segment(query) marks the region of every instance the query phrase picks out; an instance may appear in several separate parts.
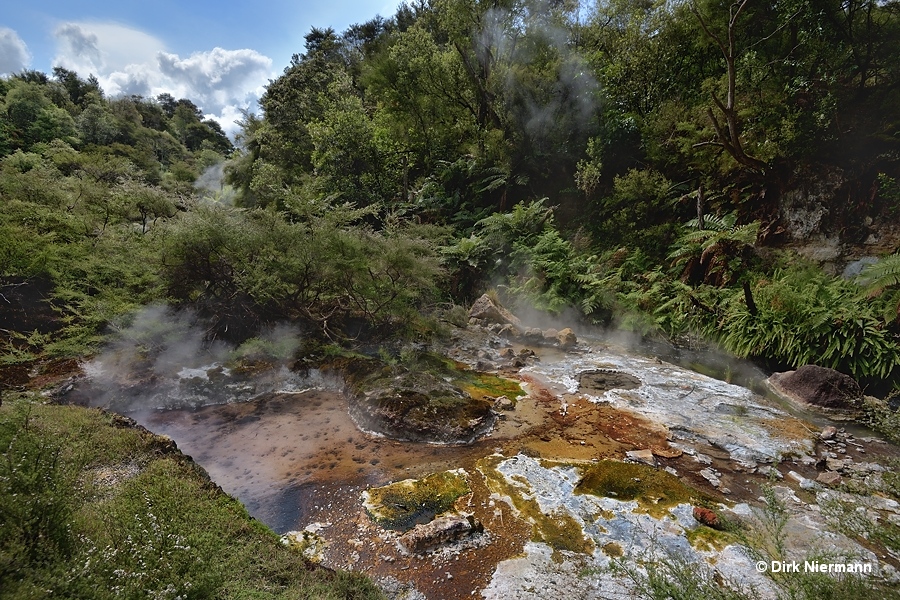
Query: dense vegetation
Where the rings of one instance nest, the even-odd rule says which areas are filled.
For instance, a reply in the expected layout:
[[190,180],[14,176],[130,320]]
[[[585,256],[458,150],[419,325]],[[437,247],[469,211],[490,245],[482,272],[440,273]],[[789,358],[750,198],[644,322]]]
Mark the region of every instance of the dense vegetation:
[[[434,308],[467,301],[493,285],[511,302],[527,302],[552,313],[573,309],[583,321],[625,327],[682,342],[701,339],[780,368],[813,362],[842,369],[883,392],[899,377],[898,259],[889,257],[859,280],[839,279],[779,247],[823,236],[851,246],[887,228],[900,208],[900,3],[869,0],[764,2],[703,0],[587,3],[534,0],[432,0],[403,4],[392,17],[367,21],[342,32],[314,28],[283,74],[268,85],[258,114],[245,113],[235,149],[219,126],[186,98],[105,98],[96,81],[57,67],[51,76],[25,71],[0,81],[0,199],[0,271],[5,289],[28,282],[45,285],[59,320],[51,327],[6,322],[4,363],[26,364],[40,355],[77,355],[89,350],[145,302],[161,300],[199,308],[210,320],[210,335],[244,339],[271,322],[288,319],[335,339],[383,333],[430,335]],[[819,210],[808,232],[795,220]]]

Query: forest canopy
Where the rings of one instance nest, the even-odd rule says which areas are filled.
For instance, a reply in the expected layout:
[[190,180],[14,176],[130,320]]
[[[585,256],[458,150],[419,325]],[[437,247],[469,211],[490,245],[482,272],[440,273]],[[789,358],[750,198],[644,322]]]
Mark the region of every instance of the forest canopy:
[[[897,380],[900,259],[888,255],[858,280],[838,277],[845,264],[865,255],[865,239],[883,240],[868,253],[889,254],[897,250],[892,224],[900,208],[900,7],[897,1],[719,1],[418,0],[341,32],[314,27],[281,75],[268,84],[257,113],[245,112],[235,141],[188,99],[105,96],[96,79],[58,67],[50,75],[29,70],[0,80],[0,274],[4,290],[40,281],[57,320],[49,327],[3,321],[6,364],[87,352],[144,303],[162,301],[198,309],[210,319],[211,336],[244,337],[278,320],[292,320],[333,339],[347,339],[361,330],[433,336],[442,311],[496,286],[509,302],[526,302],[552,314],[573,309],[584,323],[628,328],[681,343],[701,339],[776,367],[816,362],[880,385]],[[840,256],[813,264],[798,258],[798,248],[824,240],[842,247]]]

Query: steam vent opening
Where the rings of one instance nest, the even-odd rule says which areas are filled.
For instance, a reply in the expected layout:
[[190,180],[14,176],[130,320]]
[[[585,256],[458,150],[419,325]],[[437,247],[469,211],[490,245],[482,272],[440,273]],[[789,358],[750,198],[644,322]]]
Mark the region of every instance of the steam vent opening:
[[611,370],[592,370],[583,372],[579,376],[579,384],[582,391],[589,392],[605,392],[614,389],[628,390],[638,388],[641,384],[640,380],[629,374]]

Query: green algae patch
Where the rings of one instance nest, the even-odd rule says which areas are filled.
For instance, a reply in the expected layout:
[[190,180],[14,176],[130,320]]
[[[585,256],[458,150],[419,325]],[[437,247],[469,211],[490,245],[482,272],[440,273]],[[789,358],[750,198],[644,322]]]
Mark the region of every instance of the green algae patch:
[[410,370],[419,373],[429,373],[444,378],[474,398],[481,400],[505,397],[515,403],[518,398],[525,395],[519,383],[493,374],[472,370],[462,363],[435,353],[427,352],[420,352],[405,359],[404,366]]
[[483,474],[488,488],[494,493],[509,500],[518,517],[532,525],[532,541],[545,543],[553,549],[552,559],[557,562],[563,560],[560,551],[588,554],[592,554],[595,546],[592,540],[586,536],[580,523],[569,514],[563,511],[558,511],[548,514],[544,513],[537,502],[527,491],[528,483],[524,477],[513,476],[511,481],[498,470],[498,465],[507,458],[497,455],[490,455],[478,461],[477,468]]
[[617,543],[612,541],[605,544],[601,547],[602,552],[606,555],[612,558],[620,558],[624,555],[624,551],[622,547]]
[[666,514],[669,508],[683,503],[714,502],[713,498],[685,485],[676,477],[666,472],[645,465],[607,460],[582,467],[582,477],[575,489],[575,494],[588,494],[601,497],[609,497],[622,501],[637,501],[640,508],[656,518],[660,518]]
[[515,404],[520,397],[526,395],[519,383],[493,374],[467,370],[459,370],[457,385],[475,398],[489,398],[506,397]]
[[686,537],[689,543],[699,551],[716,552],[722,551],[727,546],[738,542],[738,539],[733,535],[727,532],[717,530],[704,525],[700,525],[693,529],[686,531]]
[[464,471],[460,469],[433,474],[419,480],[408,479],[377,488],[371,488],[363,492],[363,504],[369,517],[378,524],[388,529],[406,531],[421,523],[426,523],[452,508],[457,499],[471,492]]
[[563,511],[558,511],[548,514],[543,514],[533,531],[532,541],[547,543],[554,551],[552,559],[560,562],[561,558],[557,551],[566,551],[591,555],[594,549],[594,544],[592,540],[585,537],[582,527],[572,516]]

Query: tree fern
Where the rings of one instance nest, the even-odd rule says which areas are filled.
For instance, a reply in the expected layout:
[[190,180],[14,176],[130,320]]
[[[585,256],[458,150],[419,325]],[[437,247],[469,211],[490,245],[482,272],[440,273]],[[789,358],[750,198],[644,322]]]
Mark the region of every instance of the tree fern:
[[877,263],[867,266],[856,279],[857,283],[864,288],[865,292],[870,299],[881,295],[886,291],[891,290],[892,296],[888,304],[889,308],[885,311],[884,316],[888,322],[900,320],[900,290],[896,289],[900,286],[900,253],[896,253],[882,259]]
[[885,289],[900,285],[900,252],[881,259],[879,262],[867,266],[857,278],[857,283],[865,288],[867,294],[871,297],[880,295]]

